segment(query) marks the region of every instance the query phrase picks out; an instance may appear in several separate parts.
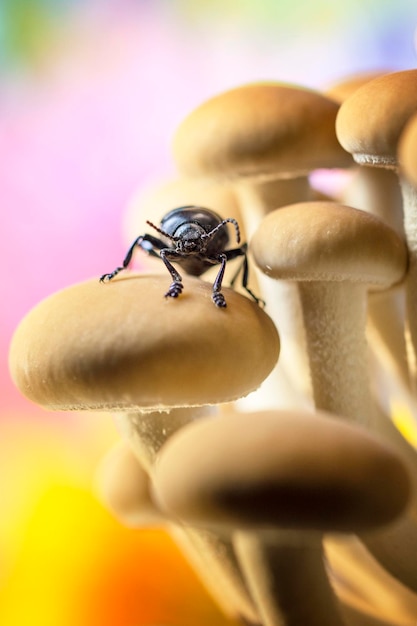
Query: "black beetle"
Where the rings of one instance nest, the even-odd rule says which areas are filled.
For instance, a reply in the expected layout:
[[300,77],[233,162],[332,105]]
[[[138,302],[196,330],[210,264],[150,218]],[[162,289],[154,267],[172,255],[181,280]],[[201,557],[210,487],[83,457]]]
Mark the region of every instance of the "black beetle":
[[147,224],[161,234],[161,239],[148,234],[141,235],[134,240],[125,257],[122,266],[118,267],[112,272],[101,276],[100,282],[109,281],[121,271],[127,268],[131,260],[135,247],[138,246],[150,255],[161,258],[170,273],[173,280],[165,296],[177,298],[182,292],[183,288],[181,276],[172,265],[171,261],[179,264],[190,275],[199,276],[213,265],[220,264],[220,269],[213,284],[212,293],[213,302],[219,307],[226,307],[226,302],[221,290],[226,265],[226,261],[239,257],[243,257],[243,262],[231,282],[231,287],[242,269],[242,286],[259,305],[262,301],[254,295],[247,285],[248,277],[247,244],[242,244],[239,248],[225,249],[229,242],[227,224],[231,223],[235,227],[237,243],[240,243],[240,232],[238,222],[233,218],[222,219],[216,212],[206,208],[191,205],[173,209],[164,216],[159,227],[147,220]]

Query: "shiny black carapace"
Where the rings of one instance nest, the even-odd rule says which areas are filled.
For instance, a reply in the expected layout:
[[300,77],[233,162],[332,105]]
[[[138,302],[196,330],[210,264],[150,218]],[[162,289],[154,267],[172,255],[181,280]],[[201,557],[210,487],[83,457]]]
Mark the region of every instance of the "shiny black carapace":
[[164,216],[159,227],[147,220],[147,224],[156,230],[161,235],[161,239],[148,234],[141,235],[134,240],[127,253],[122,265],[109,274],[105,274],[99,278],[101,282],[109,281],[121,271],[127,268],[131,260],[135,247],[138,246],[148,254],[162,259],[172,278],[172,282],[165,296],[176,298],[183,292],[182,277],[173,266],[171,262],[178,263],[188,275],[199,276],[213,265],[220,264],[220,269],[213,284],[212,293],[212,301],[219,307],[226,307],[226,302],[221,289],[227,261],[243,256],[243,261],[231,282],[231,287],[242,270],[242,286],[258,304],[263,302],[254,295],[247,285],[248,275],[247,244],[245,243],[236,248],[226,249],[229,242],[229,236],[227,224],[231,223],[235,228],[237,244],[240,244],[240,232],[238,222],[233,218],[222,219],[218,214],[209,209],[196,206],[183,206],[172,210]]

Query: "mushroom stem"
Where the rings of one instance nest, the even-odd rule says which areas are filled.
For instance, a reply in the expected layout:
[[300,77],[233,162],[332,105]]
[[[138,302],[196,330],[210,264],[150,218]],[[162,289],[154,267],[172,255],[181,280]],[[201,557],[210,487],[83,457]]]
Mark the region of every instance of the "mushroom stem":
[[282,206],[311,198],[312,192],[309,181],[308,176],[297,176],[299,177],[262,180],[251,179],[238,181],[235,185],[235,192],[239,201],[248,238],[252,235],[262,219],[267,213]]
[[371,535],[366,533],[359,536],[372,555],[389,573],[415,592],[417,592],[417,572],[415,555],[417,550],[417,457],[415,448],[403,437],[389,417],[383,413],[380,407],[376,407],[373,413],[373,421],[371,429],[396,448],[408,469],[411,482],[411,496],[410,504],[403,516],[388,527],[380,530]]
[[292,532],[289,540],[285,532],[277,533],[238,531],[235,537],[236,551],[252,593],[260,608],[262,623],[266,626],[337,626],[343,624],[324,566],[322,544],[320,534],[314,537]]
[[[402,286],[392,289],[371,293],[368,304],[369,334],[370,344],[384,364],[401,383],[409,386],[409,375],[404,330],[404,320],[405,316],[404,305],[405,294]],[[378,217],[397,232],[404,240],[403,204],[398,177],[394,170],[365,166],[357,166],[350,182],[343,191],[342,198],[344,204],[364,210]]]
[[338,597],[344,603],[344,609],[357,610],[376,619],[382,618],[388,622],[400,626],[408,626],[414,622],[417,611],[417,595],[411,591],[392,576],[375,560],[363,544],[354,536],[342,537],[333,535],[325,539],[325,553],[329,563],[330,577]]
[[410,388],[409,366],[405,336],[405,293],[402,285],[386,291],[370,293],[368,302],[369,320],[367,333],[370,346],[377,356],[379,362],[387,369],[394,380],[405,390]]
[[160,448],[171,435],[186,424],[203,415],[209,415],[215,409],[206,407],[185,407],[163,411],[151,411],[119,413],[115,415],[114,419],[123,436],[133,448],[134,452],[141,464],[148,472],[152,471],[156,456]]
[[339,415],[357,422],[366,423],[370,421],[372,412],[372,402],[368,377],[368,360],[365,334],[366,324],[366,285],[361,283],[313,281],[301,282],[297,284],[300,292],[307,339],[307,349],[309,357],[313,391],[316,407]]
[[[300,408],[300,403],[307,407],[311,398],[311,392],[308,363],[306,358],[305,339],[299,298],[295,284],[284,281],[271,281],[255,266],[256,280],[270,316],[278,328],[283,339],[281,345],[280,358],[272,374],[263,384],[263,391],[267,395],[269,385],[272,387],[270,397],[264,404],[270,406],[264,408],[289,407]],[[238,181],[235,185],[235,191],[239,204],[245,231],[248,240],[250,239],[262,220],[269,212],[287,204],[309,199],[312,193],[307,175],[291,178],[284,178],[264,180],[251,179]],[[258,400],[256,408],[261,408]]]
[[363,542],[375,559],[381,564],[384,569],[410,589],[417,593],[417,574],[416,563],[417,541],[417,512],[411,508],[407,513],[388,527],[370,534],[361,534],[360,537]]
[[387,416],[373,402],[368,381],[365,329],[366,322],[365,287],[359,283],[326,283],[320,282],[299,283],[306,324],[306,329],[315,401],[317,407],[365,424],[395,446],[409,469],[413,488],[413,498],[411,506],[402,518],[388,529],[372,535],[364,535],[363,540],[372,554],[395,576],[417,592],[415,554],[417,547],[417,518],[416,514],[417,490],[416,472],[417,468],[417,456],[411,446],[406,442]]
[[[171,534],[213,597],[226,614],[235,619],[242,617],[254,623],[258,622],[258,616],[242,576],[231,539],[226,533],[222,534],[186,527],[174,522],[170,528]],[[214,407],[191,407],[159,412],[158,411],[122,413],[116,415],[115,420],[123,436],[128,440],[141,464],[152,475],[156,456],[160,449],[173,433],[188,423],[202,415],[208,416]]]
[[411,384],[415,392],[417,384],[417,292],[416,288],[417,280],[417,189],[403,178],[400,182],[403,201],[404,225],[409,255],[409,266],[405,284],[406,292],[406,316],[409,366],[410,372]]

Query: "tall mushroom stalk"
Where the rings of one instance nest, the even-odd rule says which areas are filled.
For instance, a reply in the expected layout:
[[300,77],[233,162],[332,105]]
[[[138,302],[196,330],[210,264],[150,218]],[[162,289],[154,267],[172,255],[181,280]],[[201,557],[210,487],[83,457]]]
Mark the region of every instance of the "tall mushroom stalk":
[[[44,407],[55,410],[103,410],[116,413],[139,460],[152,473],[155,454],[173,432],[209,410],[206,406],[234,400],[258,387],[274,366],[279,354],[279,337],[271,319],[255,303],[232,290],[227,290],[228,309],[220,310],[211,303],[211,285],[189,277],[184,279],[185,293],[176,300],[165,298],[166,276],[129,274],[103,287],[96,278],[63,290],[42,302],[25,317],[16,331],[11,345],[10,366],[13,379],[23,394]],[[257,615],[240,573],[229,536],[175,530],[175,536],[186,542],[185,552],[197,549],[204,559],[203,577],[208,572],[220,603],[234,617],[241,615],[255,623]]]
[[335,420],[327,415],[282,410],[243,414],[231,413],[189,424],[161,448],[154,477],[154,499],[163,511],[198,527],[218,529],[235,529],[235,543],[238,555],[265,626],[335,626],[342,623],[338,605],[328,580],[323,561],[322,535],[328,532],[355,532],[380,526],[396,518],[406,506],[409,494],[409,480],[407,472],[395,451],[361,428]]
[[[203,103],[186,117],[176,131],[173,144],[174,157],[181,174],[204,179],[214,179],[232,184],[238,197],[245,230],[249,239],[265,214],[289,203],[310,199],[313,195],[308,178],[310,172],[318,168],[344,167],[351,163],[351,157],[341,147],[337,140],[334,127],[338,106],[336,102],[315,91],[292,85],[274,82],[245,85],[220,94]],[[305,342],[298,298],[292,286],[284,283],[267,283],[260,274],[258,280],[271,316],[280,329],[283,340],[280,358],[272,383],[275,388],[282,386],[282,380],[287,380],[289,389],[284,396],[284,404],[288,407],[288,398],[293,396],[298,406],[303,399],[307,405],[312,399],[304,348]],[[278,394],[272,392],[269,402],[275,407],[279,401]]]

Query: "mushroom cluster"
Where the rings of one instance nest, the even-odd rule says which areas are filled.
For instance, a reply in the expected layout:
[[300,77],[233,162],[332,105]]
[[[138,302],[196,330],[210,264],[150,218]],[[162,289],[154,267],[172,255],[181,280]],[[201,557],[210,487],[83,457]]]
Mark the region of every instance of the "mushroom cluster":
[[[197,205],[237,221],[249,245],[250,279],[266,303],[265,309],[238,289],[225,288],[228,308],[213,307],[210,283],[200,277],[184,276],[184,292],[176,298],[163,298],[167,278],[151,264],[146,272],[126,272],[104,286],[95,278],[56,292],[30,311],[16,330],[10,350],[10,371],[23,395],[49,410],[104,411],[113,413],[123,441],[103,461],[95,480],[101,500],[123,524],[137,528],[156,524],[172,534],[224,613],[237,623],[264,626],[410,626],[417,621],[417,452],[395,422],[393,407],[398,401],[417,420],[417,70],[354,77],[322,92],[275,82],[246,85],[218,95],[194,109],[178,127],[172,146],[179,178],[136,198],[129,207],[124,226],[131,239],[176,206]],[[313,186],[315,170],[342,170],[347,181],[329,197]]]

